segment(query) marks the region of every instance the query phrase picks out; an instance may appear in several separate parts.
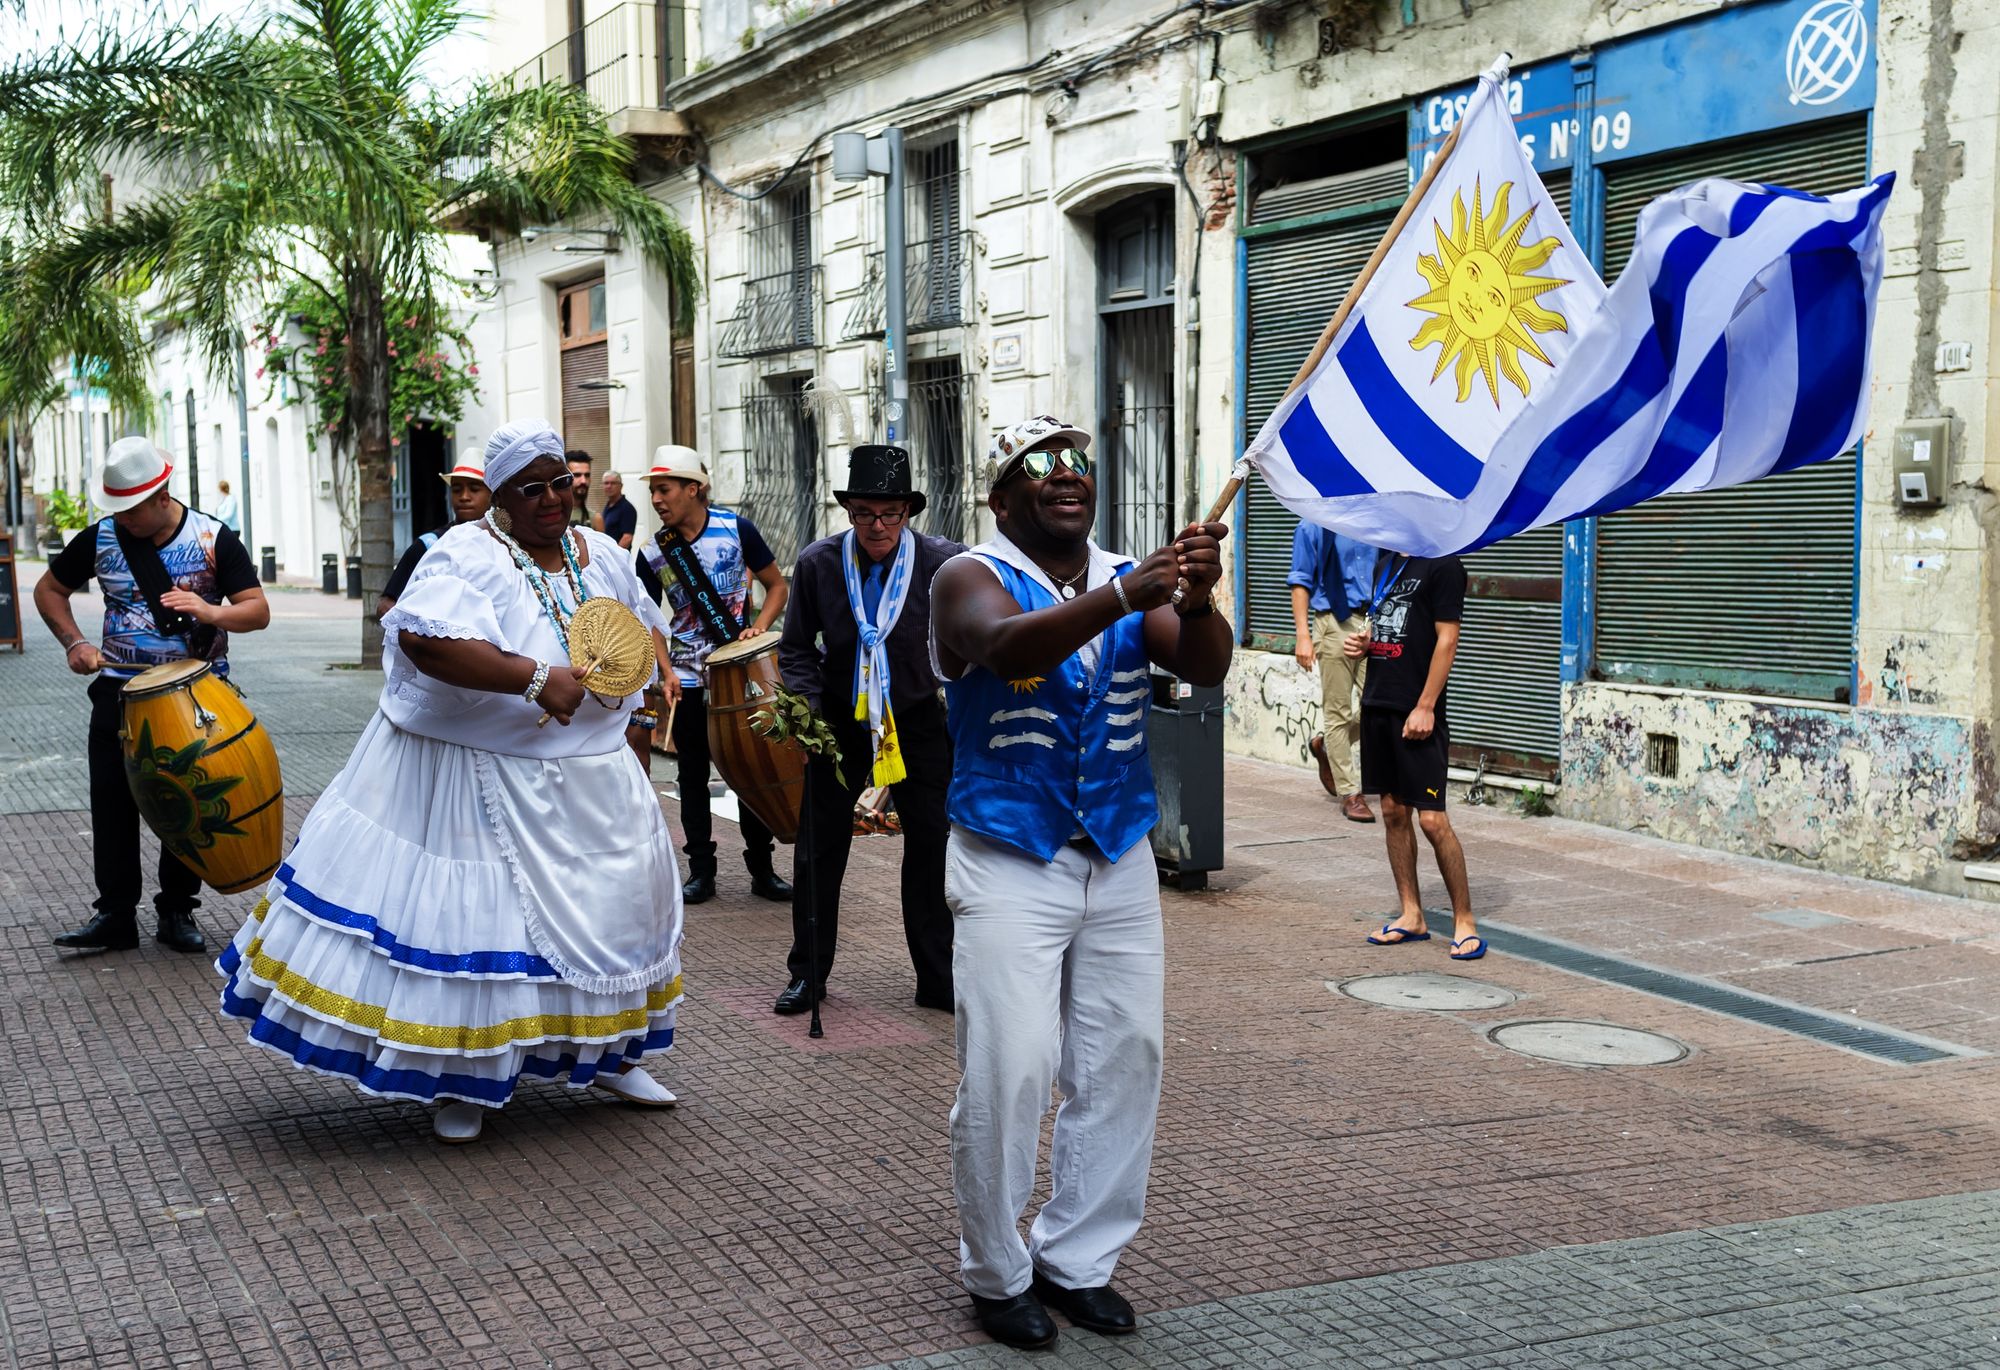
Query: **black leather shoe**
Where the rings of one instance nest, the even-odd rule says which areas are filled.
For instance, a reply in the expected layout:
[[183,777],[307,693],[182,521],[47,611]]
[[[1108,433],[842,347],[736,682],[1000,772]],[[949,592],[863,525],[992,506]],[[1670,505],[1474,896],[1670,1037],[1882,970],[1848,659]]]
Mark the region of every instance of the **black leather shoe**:
[[774,1003],[773,1012],[780,1015],[795,1015],[809,1011],[815,1002],[823,1001],[823,993],[815,995],[805,979],[794,979]]
[[705,874],[692,876],[684,882],[682,889],[684,904],[698,904],[706,902],[714,897],[716,890],[713,876]]
[[755,853],[746,850],[744,854],[745,864],[752,878],[751,891],[757,897],[776,902],[789,902],[793,896],[793,885],[774,872],[771,852]]
[[171,950],[186,953],[200,953],[206,950],[206,940],[195,922],[192,912],[160,913],[155,938],[157,942]]
[[127,950],[137,948],[139,939],[136,928],[136,919],[133,913],[110,914],[99,912],[87,923],[75,931],[57,936],[53,939],[54,945],[65,948],[95,950]]
[[1046,1305],[1055,1309],[1075,1326],[1107,1335],[1125,1335],[1136,1331],[1136,1316],[1130,1304],[1108,1285],[1071,1290],[1058,1285],[1037,1269],[1031,1289]]
[[994,1340],[1017,1349],[1042,1349],[1055,1344],[1059,1329],[1031,1290],[1010,1299],[990,1299],[975,1295],[970,1296],[976,1318],[982,1329]]

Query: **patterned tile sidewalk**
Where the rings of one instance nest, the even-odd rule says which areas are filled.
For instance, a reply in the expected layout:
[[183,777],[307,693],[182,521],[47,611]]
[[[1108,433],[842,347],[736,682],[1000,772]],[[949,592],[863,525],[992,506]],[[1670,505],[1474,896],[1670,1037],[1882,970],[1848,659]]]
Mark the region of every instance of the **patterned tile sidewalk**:
[[[80,744],[82,712],[46,638],[0,668],[22,705],[0,773],[0,1023],[11,1071],[0,1111],[0,1339],[8,1364],[862,1366],[932,1355],[981,1354],[957,1287],[944,1120],[954,1079],[949,1020],[914,1007],[895,899],[895,839],[858,841],[824,1042],[762,1009],[781,986],[789,920],[725,860],[723,896],[691,912],[683,1041],[663,1072],[686,1102],[665,1116],[548,1088],[529,1090],[470,1151],[437,1147],[420,1108],[369,1101],[250,1049],[216,1014],[207,962],[159,951],[70,958],[48,945],[88,899],[87,828],[77,780],[47,781],[48,753]],[[1992,1196],[2000,1187],[2000,1056],[1897,1066],[1508,956],[1453,967],[1438,943],[1374,950],[1359,940],[1388,904],[1379,830],[1341,823],[1307,772],[1233,762],[1229,866],[1209,894],[1168,895],[1168,1076],[1148,1221],[1119,1274],[1155,1331],[1121,1352],[1065,1336],[1080,1364],[1408,1363],[1802,1365],[2000,1363],[1949,1336],[1990,1313],[1991,1253]],[[1478,898],[1495,921],[1984,1050],[2000,1048],[1995,909],[1715,855],[1567,822],[1459,809]],[[287,764],[295,824],[365,718],[374,683],[324,666],[355,629],[315,604],[243,646],[240,660]],[[1554,1016],[1665,1032],[1692,1049],[1673,1066],[1582,1069],[1512,1055],[1485,1036],[1498,1023]],[[1373,1008],[1330,988],[1359,975],[1416,969],[1459,972],[1520,996],[1505,1009],[1453,1014]],[[1741,1234],[1801,1214],[1831,1214],[1792,1245],[1831,1242],[1829,1260],[1797,1263]],[[244,897],[210,900],[202,921],[219,938],[248,910]],[[1681,1313],[1634,1322],[1626,1289],[1640,1280],[1648,1307]]]

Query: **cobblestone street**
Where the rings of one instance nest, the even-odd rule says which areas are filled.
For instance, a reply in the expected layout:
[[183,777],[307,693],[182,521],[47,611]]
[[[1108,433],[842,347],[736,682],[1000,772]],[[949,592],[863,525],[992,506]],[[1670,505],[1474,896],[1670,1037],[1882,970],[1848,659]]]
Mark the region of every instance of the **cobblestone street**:
[[[1445,940],[1381,949],[1362,942],[1393,905],[1380,828],[1344,823],[1309,771],[1231,761],[1227,866],[1206,893],[1167,892],[1167,1078],[1147,1221],[1117,1277],[1141,1311],[1141,1335],[1118,1343],[1068,1328],[1046,1364],[1090,1366],[2000,1366],[2000,1041],[2000,909],[1491,808],[1454,808],[1495,955],[1470,966],[1447,961]],[[857,839],[823,1040],[768,1010],[786,978],[787,911],[752,899],[725,835],[720,898],[689,911],[682,1035],[657,1072],[684,1100],[666,1115],[625,1108],[601,1094],[530,1088],[465,1149],[435,1143],[425,1109],[371,1100],[251,1049],[219,1014],[209,960],[160,950],[74,957],[49,942],[88,913],[83,684],[32,620],[25,655],[0,654],[9,707],[0,737],[0,1010],[10,1069],[0,1116],[0,1331],[9,1365],[992,1366],[1017,1360],[975,1332],[959,1288],[945,1118],[956,1076],[949,1020],[911,1006],[892,838]],[[352,602],[274,590],[274,626],[235,645],[236,675],[281,753],[293,831],[369,716],[380,677],[359,670]],[[1493,1040],[1494,1029],[1549,1020],[1582,1023],[1564,1049],[1602,1045],[1603,1025],[1664,1035],[1677,1060],[1591,1067],[1524,1055]],[[199,921],[218,946],[255,900],[208,896]]]

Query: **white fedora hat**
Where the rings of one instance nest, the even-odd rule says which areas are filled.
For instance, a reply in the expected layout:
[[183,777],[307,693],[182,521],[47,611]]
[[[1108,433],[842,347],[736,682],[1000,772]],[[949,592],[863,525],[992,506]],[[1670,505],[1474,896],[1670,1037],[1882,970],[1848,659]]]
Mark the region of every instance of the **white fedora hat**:
[[705,486],[712,483],[701,456],[694,448],[677,444],[664,444],[655,449],[652,466],[647,475],[648,480],[670,478],[700,483]]
[[448,485],[455,480],[470,480],[485,484],[486,478],[483,462],[475,458],[461,458],[450,470],[441,474],[441,479]]
[[147,437],[135,435],[122,438],[112,444],[101,467],[93,479],[92,498],[106,513],[116,513],[136,507],[164,487],[173,469],[165,455]]

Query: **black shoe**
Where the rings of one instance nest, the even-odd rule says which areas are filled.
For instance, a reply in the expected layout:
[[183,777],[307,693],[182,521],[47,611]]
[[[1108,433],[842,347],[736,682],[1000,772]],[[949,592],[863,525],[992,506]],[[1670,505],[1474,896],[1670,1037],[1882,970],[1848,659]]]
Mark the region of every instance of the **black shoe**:
[[1070,1289],[1058,1285],[1037,1269],[1033,1278],[1031,1289],[1044,1303],[1062,1313],[1073,1325],[1107,1335],[1125,1335],[1136,1331],[1136,1316],[1129,1302],[1106,1285],[1088,1288]]
[[54,945],[65,948],[96,950],[127,950],[136,948],[139,941],[134,913],[129,912],[114,914],[99,912],[87,923],[75,931],[57,936],[53,939]]
[[1042,1349],[1054,1344],[1058,1336],[1058,1329],[1032,1291],[1026,1291],[1010,1299],[992,1299],[970,1295],[976,1319],[983,1330],[997,1342],[1019,1349]]
[[746,851],[744,855],[746,866],[752,876],[751,891],[757,897],[776,902],[789,902],[793,896],[793,885],[775,873],[772,863],[772,855],[769,851],[758,854]]
[[171,913],[162,912],[159,916],[155,938],[158,943],[174,951],[186,953],[199,953],[206,950],[206,941],[189,910]]
[[774,1002],[773,1013],[789,1016],[807,1012],[815,1002],[823,1001],[824,993],[815,994],[805,979],[794,979]]
[[698,904],[706,902],[714,897],[716,890],[713,874],[693,875],[685,881],[682,888],[684,904]]

